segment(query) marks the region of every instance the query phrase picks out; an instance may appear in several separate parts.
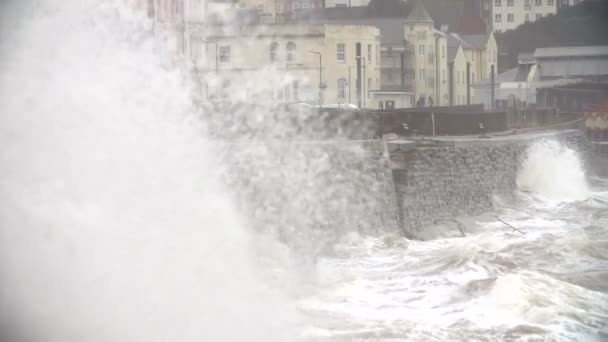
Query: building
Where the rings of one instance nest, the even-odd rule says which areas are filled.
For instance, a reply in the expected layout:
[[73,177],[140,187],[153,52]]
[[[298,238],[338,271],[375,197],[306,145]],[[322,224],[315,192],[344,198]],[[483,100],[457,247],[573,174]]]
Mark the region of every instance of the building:
[[520,54],[518,60],[518,67],[499,74],[496,78],[494,84],[494,103],[492,103],[491,91],[492,87],[490,79],[482,80],[473,85],[486,107],[496,106],[503,107],[511,107],[518,103],[523,107],[530,105],[558,108],[562,112],[576,112],[581,113],[587,105],[599,103],[608,99],[608,46],[588,46],[578,47],[539,48],[532,54]]
[[325,0],[325,6],[326,8],[339,7],[361,7],[368,6],[370,2],[370,0]]
[[[381,30],[381,85],[371,91],[373,108],[399,108],[420,105],[442,105],[475,103],[474,91],[469,88],[472,82],[488,75],[492,65],[496,66],[497,50],[494,35],[488,32],[486,25],[476,14],[474,10],[460,9],[460,18],[448,13],[439,12],[434,15],[449,23],[439,22],[425,8],[422,1],[415,0],[389,8],[362,7],[342,8],[331,8],[302,12],[296,19],[300,22],[343,24],[373,25]],[[462,61],[456,57],[459,45],[461,44],[465,62],[454,64],[454,69],[449,69],[448,57],[448,38],[453,34],[452,62]],[[467,61],[469,64],[469,83],[466,82]],[[450,84],[450,70],[455,72]],[[452,89],[452,102],[450,96],[450,86],[459,89]]]
[[527,53],[518,55],[518,66],[514,68],[497,75],[492,83],[489,77],[474,83],[473,86],[481,104],[482,102],[485,108],[526,108],[531,105],[536,105],[536,98],[537,82],[535,81],[536,67],[532,53]]
[[426,105],[431,106],[448,105],[447,70],[447,42],[446,35],[435,28],[435,22],[426,10],[420,1],[417,1],[405,21],[405,39],[410,47],[409,54],[406,63],[406,69],[413,85],[414,97],[417,106],[421,106]]
[[473,1],[473,5],[476,11],[491,29],[495,32],[503,32],[509,30],[515,29],[523,23],[536,21],[546,16],[556,14],[559,9],[570,6],[576,5],[583,0],[466,0]]
[[558,10],[566,7],[578,5],[579,3],[583,1],[584,0],[556,0],[556,5],[557,3]]
[[207,39],[207,54],[201,57],[202,61],[196,71],[201,84],[203,100],[212,101],[222,98],[244,102],[259,102],[287,103],[302,102],[331,104],[359,102],[365,108],[370,87],[380,82],[380,70],[377,59],[372,54],[372,59],[362,63],[365,56],[360,53],[370,46],[372,51],[378,51],[380,44],[380,31],[373,26],[357,25],[332,25],[274,24],[243,26],[235,25],[209,28]]
[[558,108],[564,112],[582,112],[586,105],[598,103],[607,99],[608,93],[608,46],[586,46],[582,47],[571,47],[539,48],[534,51],[534,61],[536,65],[535,73],[531,75],[537,83],[537,101],[539,105]]

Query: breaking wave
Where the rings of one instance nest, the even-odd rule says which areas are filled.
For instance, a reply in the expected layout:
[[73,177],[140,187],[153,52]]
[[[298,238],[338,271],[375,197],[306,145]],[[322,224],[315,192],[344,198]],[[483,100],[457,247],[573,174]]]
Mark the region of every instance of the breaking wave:
[[556,141],[550,140],[544,140],[531,145],[527,151],[517,177],[517,185],[520,190],[532,193],[544,199],[563,202],[576,201],[580,201],[589,198],[591,194],[585,172],[580,158],[576,151],[563,145]]

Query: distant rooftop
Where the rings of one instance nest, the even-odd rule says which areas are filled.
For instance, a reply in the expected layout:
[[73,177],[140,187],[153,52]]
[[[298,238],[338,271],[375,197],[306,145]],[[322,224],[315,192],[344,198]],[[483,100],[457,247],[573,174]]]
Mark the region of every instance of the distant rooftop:
[[434,24],[435,22],[422,4],[420,0],[410,0],[414,2],[413,8],[405,20],[406,23],[429,23]]
[[447,43],[448,47],[456,47],[461,44],[465,49],[482,49],[486,46],[488,39],[488,34],[469,34],[449,33]]
[[583,46],[579,47],[560,47],[540,48],[536,49],[533,55],[535,59],[538,58],[566,57],[577,57],[600,56],[608,56],[608,46]]

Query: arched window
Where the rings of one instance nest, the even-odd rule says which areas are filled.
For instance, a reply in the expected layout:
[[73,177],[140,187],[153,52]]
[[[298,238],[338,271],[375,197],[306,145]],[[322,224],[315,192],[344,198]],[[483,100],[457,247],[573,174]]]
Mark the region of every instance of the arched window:
[[337,98],[343,100],[346,98],[346,91],[347,81],[345,78],[341,78],[337,80]]
[[276,62],[277,60],[277,52],[279,45],[277,42],[272,42],[270,46],[270,62]]
[[287,57],[286,59],[287,63],[295,63],[296,61],[296,45],[295,43],[290,41],[290,42],[287,43]]

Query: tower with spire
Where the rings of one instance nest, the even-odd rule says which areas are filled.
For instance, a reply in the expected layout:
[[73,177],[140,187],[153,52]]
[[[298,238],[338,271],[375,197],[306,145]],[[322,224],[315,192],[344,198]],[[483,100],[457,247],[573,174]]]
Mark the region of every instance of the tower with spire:
[[406,63],[410,72],[410,79],[413,85],[414,93],[415,105],[422,106],[437,106],[447,104],[447,83],[443,80],[447,77],[446,38],[444,34],[435,29],[435,22],[424,6],[421,0],[413,0],[413,6],[409,14],[404,21],[405,29],[405,39],[410,48],[411,53]]

